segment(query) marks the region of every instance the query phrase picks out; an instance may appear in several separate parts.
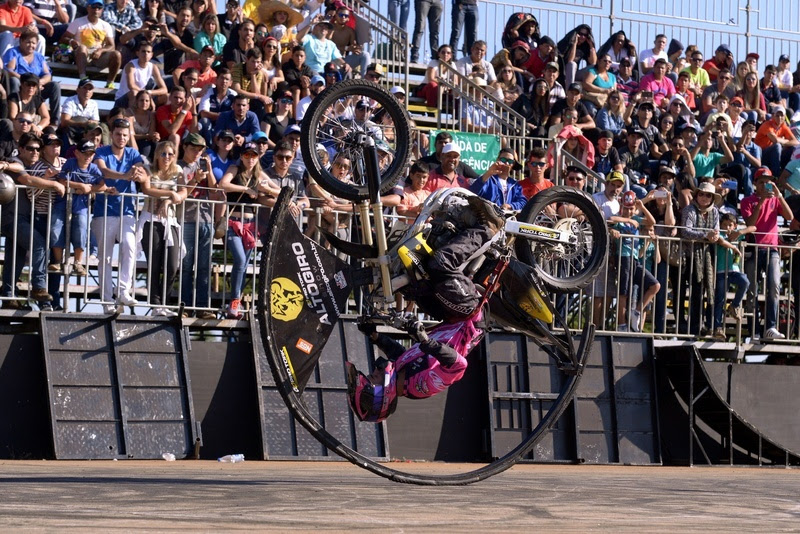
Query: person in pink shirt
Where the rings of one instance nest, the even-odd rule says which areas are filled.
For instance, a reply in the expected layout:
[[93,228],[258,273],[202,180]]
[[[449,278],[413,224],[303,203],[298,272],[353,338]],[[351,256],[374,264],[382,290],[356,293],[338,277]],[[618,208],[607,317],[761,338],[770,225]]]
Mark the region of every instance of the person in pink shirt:
[[774,183],[771,171],[766,167],[761,167],[754,173],[756,192],[741,200],[741,214],[748,226],[754,226],[756,230],[754,234],[758,249],[745,263],[745,271],[751,283],[748,293],[747,305],[750,312],[755,310],[750,321],[750,330],[753,337],[759,325],[760,306],[753,306],[757,301],[757,281],[761,278],[756,274],[766,271],[766,315],[763,333],[764,338],[784,339],[785,335],[777,329],[779,288],[781,275],[780,256],[778,248],[778,217],[779,213],[788,223],[793,217],[792,212],[778,186]]
[[451,142],[444,145],[441,154],[441,165],[430,173],[429,178],[424,188],[428,191],[433,192],[441,188],[453,188],[458,187],[465,188],[469,188],[469,180],[462,175],[458,174],[457,169],[460,159],[461,151],[457,144]]
[[417,161],[410,167],[409,176],[406,181],[407,185],[403,189],[403,196],[397,209],[397,214],[408,217],[410,222],[419,215],[423,204],[431,192],[424,188],[429,178],[430,167],[424,162]]
[[666,76],[667,68],[667,61],[660,57],[656,61],[651,73],[643,77],[640,81],[639,91],[649,91],[653,93],[653,100],[655,105],[664,109],[671,98],[676,92],[675,87],[671,79]]

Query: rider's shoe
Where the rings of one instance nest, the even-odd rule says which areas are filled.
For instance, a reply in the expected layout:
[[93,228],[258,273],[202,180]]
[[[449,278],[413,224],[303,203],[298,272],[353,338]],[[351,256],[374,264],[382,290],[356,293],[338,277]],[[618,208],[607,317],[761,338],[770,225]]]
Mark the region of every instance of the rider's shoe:
[[505,225],[505,220],[499,214],[494,204],[478,196],[470,196],[467,203],[477,218],[485,225],[492,235],[498,233]]

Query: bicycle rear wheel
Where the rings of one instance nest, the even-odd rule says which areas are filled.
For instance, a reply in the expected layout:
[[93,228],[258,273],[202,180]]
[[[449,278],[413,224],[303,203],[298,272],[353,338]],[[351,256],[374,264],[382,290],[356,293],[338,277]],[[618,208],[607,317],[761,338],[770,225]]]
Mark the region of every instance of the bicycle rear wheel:
[[[410,127],[408,115],[396,98],[383,87],[365,80],[347,80],[331,86],[315,98],[304,115],[302,126],[301,151],[309,174],[323,189],[335,196],[355,202],[369,199],[364,159],[364,147],[360,139],[362,133],[375,140],[379,153],[380,181],[380,193],[384,194],[391,190],[405,170],[410,153]],[[333,163],[337,155],[348,157],[353,172],[349,180],[343,181],[332,174],[325,164],[318,145],[322,145]]]

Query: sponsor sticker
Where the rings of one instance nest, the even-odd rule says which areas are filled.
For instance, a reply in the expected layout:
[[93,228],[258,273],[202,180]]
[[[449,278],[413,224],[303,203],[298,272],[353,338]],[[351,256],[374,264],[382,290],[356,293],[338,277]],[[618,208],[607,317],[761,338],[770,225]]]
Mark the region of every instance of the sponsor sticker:
[[347,286],[347,282],[344,274],[341,270],[334,274],[334,280],[336,284],[339,289],[343,289]]
[[284,345],[281,349],[281,357],[287,374],[289,378],[290,384],[294,392],[299,393],[299,389],[296,376],[292,365],[289,356],[287,348]]
[[296,348],[306,353],[306,354],[310,354],[313,349],[313,344],[307,341],[302,338],[298,338],[298,340],[296,344]]
[[270,309],[272,317],[280,321],[289,322],[295,320],[299,315],[302,310],[305,301],[303,293],[298,285],[288,278],[282,277],[278,277],[272,280],[270,288],[270,300],[271,304]]

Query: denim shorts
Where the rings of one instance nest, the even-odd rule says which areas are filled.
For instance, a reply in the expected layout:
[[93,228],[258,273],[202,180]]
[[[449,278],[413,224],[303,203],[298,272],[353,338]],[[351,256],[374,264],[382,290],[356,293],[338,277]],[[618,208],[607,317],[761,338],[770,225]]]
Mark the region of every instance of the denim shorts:
[[[70,243],[74,249],[86,249],[88,238],[88,208],[72,215],[70,234]],[[66,234],[65,227],[66,209],[61,210],[53,210],[51,218],[51,228],[50,241],[52,247],[60,248],[64,248],[66,244]]]

